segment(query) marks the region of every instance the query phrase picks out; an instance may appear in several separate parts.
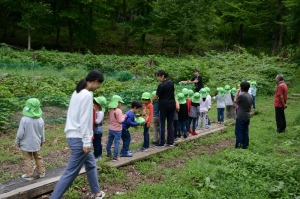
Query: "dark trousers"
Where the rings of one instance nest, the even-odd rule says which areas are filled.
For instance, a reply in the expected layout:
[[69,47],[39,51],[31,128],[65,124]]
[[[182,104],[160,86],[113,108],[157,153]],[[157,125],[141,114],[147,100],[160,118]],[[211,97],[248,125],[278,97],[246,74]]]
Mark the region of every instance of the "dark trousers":
[[128,129],[123,129],[122,131],[121,138],[123,142],[123,145],[121,150],[121,154],[127,154],[129,152],[129,148],[131,139],[130,131],[129,133]]
[[174,117],[174,111],[173,109],[171,110],[161,110],[159,114],[160,120],[160,132],[159,145],[164,145],[165,143],[165,121],[167,118],[167,144],[173,145],[174,143],[174,129],[173,125]]
[[145,123],[144,126],[144,130],[143,134],[144,138],[143,148],[144,148],[148,149],[149,147],[150,138],[149,135],[149,127],[147,127],[147,123]]
[[224,122],[224,109],[226,108],[217,108],[217,112],[218,122]]
[[182,136],[181,135],[182,132],[184,136],[188,136],[187,135],[186,123],[188,122],[184,121],[178,121],[178,137]]
[[188,124],[189,128],[187,129],[188,130],[186,131],[191,130],[190,125],[191,127],[191,122],[192,124],[192,131],[195,131],[196,127],[196,123],[198,119],[197,118],[189,117],[188,121],[189,125]]
[[250,120],[246,120],[236,119],[235,131],[236,139],[236,143],[235,148],[239,148],[246,149],[248,147],[249,143],[249,128]]
[[285,131],[286,127],[286,121],[285,117],[284,108],[282,107],[275,107],[276,125],[277,123],[277,132],[279,132],[280,133]]
[[256,109],[256,105],[255,100],[256,100],[256,96],[252,95],[252,103],[253,109]]
[[94,136],[93,142],[94,154],[95,158],[98,158],[102,156],[102,143],[101,145],[102,139],[102,133],[100,134],[94,134],[93,138]]
[[174,129],[173,127],[174,131],[174,139],[178,137],[177,134],[178,124],[178,120],[174,120],[173,123],[173,125]]

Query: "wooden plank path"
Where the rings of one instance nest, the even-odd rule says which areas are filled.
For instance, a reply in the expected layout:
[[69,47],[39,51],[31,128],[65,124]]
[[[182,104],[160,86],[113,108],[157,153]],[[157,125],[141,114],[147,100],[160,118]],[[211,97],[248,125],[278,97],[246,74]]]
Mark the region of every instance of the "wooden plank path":
[[[46,171],[46,177],[38,179],[31,181],[24,180],[20,178],[10,181],[4,183],[0,183],[0,199],[28,199],[39,196],[46,193],[51,192],[60,178],[63,172],[65,167],[64,166]],[[151,147],[148,151],[144,152],[136,152],[133,157],[124,157],[119,160],[121,161],[113,162],[109,162],[110,165],[117,168],[131,164],[137,161],[146,159],[150,156],[174,148],[172,147]],[[188,138],[182,138],[174,143],[175,146],[181,143],[195,140],[212,133],[217,132],[226,128],[224,125],[212,124],[210,129],[201,130],[197,130],[198,136],[188,136]],[[85,174],[85,170],[86,169],[82,168],[79,175]]]

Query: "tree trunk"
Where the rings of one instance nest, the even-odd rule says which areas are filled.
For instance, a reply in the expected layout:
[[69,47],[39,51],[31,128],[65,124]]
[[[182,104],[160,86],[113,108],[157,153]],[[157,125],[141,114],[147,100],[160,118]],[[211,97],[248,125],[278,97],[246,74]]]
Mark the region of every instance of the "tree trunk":
[[273,57],[276,53],[277,46],[278,42],[278,28],[275,33],[273,44],[272,51],[272,55]]
[[238,40],[240,47],[242,45],[243,39],[243,24],[240,24],[239,29],[239,42]]
[[180,40],[178,52],[178,57],[182,56],[181,55],[182,42]]
[[69,19],[68,21],[69,35],[69,52],[73,53],[74,52],[73,41],[74,41],[73,34],[73,30],[72,23]]
[[145,55],[145,51],[144,48],[145,44],[146,34],[142,34],[141,39],[141,54],[142,56]]
[[[127,37],[128,33],[128,29],[126,28],[124,32],[125,39],[123,40],[125,41],[124,46],[124,54],[128,54],[128,39]],[[127,15],[126,10],[127,6],[126,4],[126,0],[123,0],[123,14],[125,24],[127,21]]]
[[58,46],[59,44],[60,28],[61,27],[57,27],[56,31],[56,35],[55,46]]
[[282,48],[283,40],[283,25],[280,25],[279,38],[278,44],[278,48],[281,49]]
[[30,29],[28,26],[28,50],[31,50],[31,40]]

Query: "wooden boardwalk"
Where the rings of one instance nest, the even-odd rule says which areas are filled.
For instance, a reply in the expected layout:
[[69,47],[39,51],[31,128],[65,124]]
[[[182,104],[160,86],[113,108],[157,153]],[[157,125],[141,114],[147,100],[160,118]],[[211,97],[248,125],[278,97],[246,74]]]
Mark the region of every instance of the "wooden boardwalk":
[[[0,199],[29,199],[52,191],[60,178],[63,172],[65,167],[60,167],[46,171],[46,177],[38,179],[31,181],[24,180],[20,178],[10,181],[4,183],[0,183]],[[110,165],[116,167],[116,168],[128,165],[140,160],[146,159],[150,156],[164,151],[172,149],[174,147],[152,147],[146,152],[136,152],[133,157],[125,157],[120,159],[120,161],[114,162],[109,162]],[[210,129],[203,130],[197,131],[198,135],[196,136],[190,136],[186,139],[182,138],[176,142],[175,141],[175,146],[183,142],[187,142],[195,140],[212,133],[217,132],[226,128],[227,127],[223,125],[213,124]],[[85,170],[86,169],[82,168],[79,175],[85,174]]]

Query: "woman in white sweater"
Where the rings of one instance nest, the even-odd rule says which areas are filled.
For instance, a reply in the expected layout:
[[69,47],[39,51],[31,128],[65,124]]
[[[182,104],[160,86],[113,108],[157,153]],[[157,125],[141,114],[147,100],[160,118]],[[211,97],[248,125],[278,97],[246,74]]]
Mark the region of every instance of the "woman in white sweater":
[[76,90],[72,95],[68,109],[67,118],[65,129],[68,145],[71,150],[71,153],[67,167],[57,184],[51,196],[51,199],[60,199],[76,177],[84,164],[85,168],[90,188],[96,199],[102,199],[105,194],[100,188],[97,175],[97,170],[95,158],[91,150],[92,143],[93,129],[93,96],[91,92],[99,88],[104,80],[103,74],[97,70],[93,70],[88,73],[87,77],[81,80],[77,85]]

